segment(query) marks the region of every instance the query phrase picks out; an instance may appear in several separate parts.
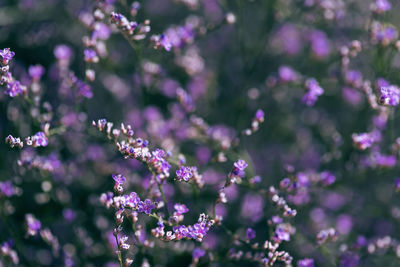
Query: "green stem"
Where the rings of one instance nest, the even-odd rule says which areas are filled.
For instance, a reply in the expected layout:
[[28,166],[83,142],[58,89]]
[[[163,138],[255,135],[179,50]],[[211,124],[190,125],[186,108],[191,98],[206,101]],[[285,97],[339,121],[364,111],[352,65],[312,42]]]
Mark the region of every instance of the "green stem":
[[120,265],[120,267],[123,267],[122,255],[122,251],[121,251],[119,242],[117,233],[115,236],[115,237],[118,248],[117,254],[119,263]]
[[[168,210],[166,198],[162,188],[162,185],[156,181],[158,186],[158,188],[161,194],[164,204],[167,217],[169,218],[170,216],[169,210]],[[157,179],[156,177],[155,179]]]

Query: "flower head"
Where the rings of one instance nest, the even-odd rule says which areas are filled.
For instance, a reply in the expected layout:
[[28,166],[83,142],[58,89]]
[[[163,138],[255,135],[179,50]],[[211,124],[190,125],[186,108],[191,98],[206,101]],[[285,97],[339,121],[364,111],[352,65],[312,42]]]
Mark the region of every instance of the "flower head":
[[288,227],[284,224],[279,224],[276,229],[275,232],[275,239],[278,243],[282,241],[290,241],[290,237],[291,231],[290,227]]
[[155,208],[155,204],[150,201],[152,200],[148,199],[147,199],[143,202],[141,201],[138,206],[138,212],[142,212],[146,214],[150,214],[153,209]]
[[387,0],[376,0],[375,5],[374,7],[373,5],[373,9],[376,13],[380,14],[383,13],[392,9],[392,7],[391,3]]
[[45,71],[43,67],[44,66],[38,65],[34,65],[29,67],[29,74],[32,79],[37,81],[38,79],[39,81]]
[[45,134],[44,132],[39,132],[32,136],[32,145],[35,147],[40,147],[40,146],[44,147],[48,145],[48,139]]
[[234,167],[232,173],[235,176],[243,177],[244,175],[244,171],[247,167],[248,165],[244,160],[240,159],[238,161],[234,163]]
[[313,106],[316,101],[320,95],[322,95],[324,92],[323,88],[319,86],[318,82],[313,78],[311,78],[306,80],[305,85],[308,90],[306,94],[303,97],[302,101],[308,106]]
[[322,184],[326,186],[332,184],[336,181],[336,178],[334,174],[328,171],[323,171],[320,175],[320,177]]
[[246,232],[246,236],[247,240],[251,240],[255,238],[256,237],[256,233],[255,230],[251,229],[253,228],[248,228]]
[[89,99],[93,97],[93,94],[91,86],[84,82],[79,80],[77,84],[78,88],[78,95]]
[[15,53],[14,52],[9,49],[11,48],[5,48],[2,50],[0,50],[0,57],[2,58],[3,64],[7,64],[9,60],[10,61],[15,55]]
[[93,63],[97,63],[99,60],[99,59],[95,50],[91,49],[85,49],[84,52],[84,60],[87,62]]
[[10,97],[14,97],[23,93],[24,92],[24,88],[23,87],[20,83],[19,81],[12,81],[14,82],[9,82],[7,85],[7,89],[5,90],[5,94],[9,95]]
[[177,179],[179,180],[183,180],[187,182],[193,177],[193,173],[191,168],[186,166],[181,166],[179,170],[176,171]]
[[256,111],[255,118],[256,120],[260,122],[263,122],[264,121],[264,117],[265,115],[263,110],[259,109]]
[[28,235],[29,235],[33,236],[37,234],[37,232],[41,229],[41,225],[40,221],[35,218],[34,215],[30,214],[26,214],[25,218],[27,226],[27,231]]
[[201,257],[205,255],[205,251],[200,248],[195,248],[193,251],[192,255],[194,259],[199,259]]
[[240,159],[238,161],[234,163],[234,167],[241,171],[244,171],[247,167],[248,165],[244,160]]
[[294,82],[298,80],[299,79],[299,75],[295,70],[288,66],[281,66],[278,71],[279,73],[279,77],[282,82]]
[[380,89],[380,94],[379,103],[383,104],[381,105],[391,106],[395,106],[399,105],[400,101],[400,90],[397,86],[391,85],[392,86],[382,87]]
[[112,177],[114,180],[115,181],[114,190],[120,193],[122,193],[123,190],[122,185],[126,180],[124,176],[120,174],[116,175],[113,174]]
[[174,206],[175,211],[176,209],[176,213],[180,215],[188,212],[189,210],[186,206],[185,204],[181,204],[177,203]]
[[400,192],[400,178],[396,178],[395,183],[395,190],[396,192]]
[[375,141],[375,137],[373,134],[369,133],[362,133],[358,134],[354,133],[355,134],[352,134],[353,143],[355,147],[361,150],[364,150],[372,146],[372,145]]
[[9,197],[13,196],[15,193],[15,189],[11,182],[12,181],[6,181],[4,182],[0,182],[0,194],[5,195],[3,196]]
[[72,55],[72,50],[69,46],[65,45],[57,45],[54,50],[54,54],[57,59],[61,61],[65,61],[67,62],[71,59]]
[[331,47],[329,40],[326,35],[324,31],[321,31],[315,30],[310,33],[309,38],[309,39],[311,43],[311,48],[313,53],[316,57],[320,59],[325,58],[330,55]]

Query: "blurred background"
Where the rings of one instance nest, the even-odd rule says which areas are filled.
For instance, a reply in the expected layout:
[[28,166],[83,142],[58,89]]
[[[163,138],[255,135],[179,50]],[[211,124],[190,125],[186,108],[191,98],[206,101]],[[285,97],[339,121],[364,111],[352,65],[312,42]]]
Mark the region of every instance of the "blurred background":
[[[0,181],[12,181],[13,195],[1,194],[0,242],[11,241],[19,257],[19,266],[118,266],[113,235],[114,214],[99,203],[100,194],[113,189],[111,174],[122,173],[127,179],[126,192],[135,191],[145,199],[151,175],[137,160],[123,158],[111,141],[91,127],[92,122],[104,117],[118,125],[122,122],[132,125],[136,136],[149,140],[151,148],[161,147],[176,156],[183,153],[189,166],[197,166],[206,184],[201,189],[170,181],[163,187],[170,207],[175,203],[184,203],[191,209],[183,222],[190,224],[196,221],[200,213],[210,211],[220,188],[235,161],[241,157],[249,164],[245,180],[261,177],[256,187],[267,190],[272,185],[278,187],[283,177],[313,176],[324,171],[334,174],[337,181],[328,187],[310,186],[307,190],[287,195],[287,200],[299,213],[291,222],[297,230],[290,241],[280,246],[295,259],[313,258],[316,266],[399,266],[400,248],[396,240],[399,236],[400,205],[396,182],[399,172],[398,157],[399,117],[396,106],[387,108],[371,98],[374,94],[379,101],[379,87],[400,84],[400,45],[398,36],[400,1],[329,0],[150,0],[135,2],[129,0],[83,1],[32,0],[10,1],[0,0],[0,49],[9,48],[16,53],[9,66],[14,77],[30,88],[33,84],[28,68],[39,63],[46,69],[39,82],[40,92],[32,103],[0,93],[0,135],[3,140],[10,134],[23,138],[36,134],[46,121],[59,132],[50,136],[48,147],[12,149],[2,141],[0,145]],[[150,231],[157,225],[154,219],[142,216],[140,238],[154,242],[154,246],[139,251],[134,245],[129,253],[134,259],[133,266],[188,266],[192,261],[192,250],[197,246],[214,255],[214,262],[207,256],[200,259],[198,266],[259,266],[254,262],[243,259],[235,261],[227,256],[232,248],[238,250],[231,237],[218,227],[213,227],[202,243],[187,241],[165,243],[152,237]],[[247,228],[251,227],[257,231],[256,242],[261,244],[272,235],[267,220],[278,213],[269,200],[252,188],[234,184],[227,192],[228,204],[217,206],[217,213],[224,217],[224,226],[243,237]],[[70,94],[70,80],[63,77],[61,64],[54,51],[58,45],[67,45],[71,50],[67,70],[91,87],[92,97],[78,99]],[[142,25],[150,25],[151,29],[142,40],[127,41],[122,30],[109,21],[113,10]],[[58,246],[37,236],[27,238],[25,214],[32,214],[57,237]],[[306,80],[314,77],[324,92],[310,106],[302,100],[308,90]],[[376,136],[372,146],[362,152],[354,146],[353,133],[373,132]],[[338,240],[319,247],[314,239],[318,232],[329,227],[336,228]],[[265,112],[265,122],[249,137],[240,133],[249,127],[258,108]],[[86,38],[96,39],[95,49],[100,61],[85,60],[84,51],[90,46]],[[171,48],[159,47],[151,36],[167,36]],[[202,118],[206,124],[204,132],[193,124],[194,116]],[[100,5],[105,18],[94,18]],[[95,79],[88,77],[87,70],[95,71]],[[10,266],[11,262],[4,256],[3,265]],[[226,159],[223,163],[218,158],[222,151]]]

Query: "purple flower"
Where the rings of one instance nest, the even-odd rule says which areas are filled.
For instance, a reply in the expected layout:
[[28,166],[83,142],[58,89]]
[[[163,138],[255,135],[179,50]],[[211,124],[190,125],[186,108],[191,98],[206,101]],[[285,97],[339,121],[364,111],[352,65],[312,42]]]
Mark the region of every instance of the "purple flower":
[[349,87],[343,87],[342,90],[342,95],[345,101],[351,105],[356,106],[360,106],[364,99],[362,98],[364,97],[362,93],[359,91],[353,88]]
[[168,161],[163,160],[161,166],[161,172],[165,173],[169,173],[169,171],[171,167],[170,163],[166,162]]
[[160,37],[160,43],[163,48],[167,51],[170,51],[172,47],[172,45],[167,36],[166,36],[162,34]]
[[302,172],[298,172],[296,178],[297,176],[297,183],[298,187],[309,187],[310,185],[310,179],[307,174],[306,174]]
[[322,230],[317,234],[316,239],[318,244],[322,244],[326,242],[328,240],[333,241],[337,239],[337,233],[335,229],[333,228],[328,228],[330,229]]
[[246,236],[247,240],[251,240],[255,238],[256,237],[256,233],[255,230],[251,229],[253,228],[248,228],[246,232]]
[[388,155],[378,154],[375,160],[377,165],[381,167],[385,167],[390,168],[394,166],[395,166],[396,162],[396,157],[392,155]]
[[111,20],[114,23],[118,23],[122,21],[122,20],[126,18],[122,15],[123,14],[113,12],[110,14]]
[[378,21],[374,21],[371,26],[372,38],[375,42],[378,42],[384,45],[388,45],[389,44],[397,39],[398,34],[397,30],[393,26],[387,25],[383,25],[379,22]]
[[263,122],[264,121],[264,117],[265,115],[263,110],[259,109],[258,109],[255,115],[255,119],[259,122]]
[[111,31],[109,27],[105,24],[100,22],[98,23],[97,23],[95,27],[95,31],[93,33],[93,38],[97,38],[103,40],[107,40],[109,37],[111,33]]
[[387,0],[376,0],[376,10],[374,10],[378,13],[383,13],[387,11],[391,10],[392,6],[390,2]]
[[150,214],[155,207],[155,204],[151,202],[151,200],[149,199],[147,199],[143,202],[139,202],[138,207],[138,212],[144,212],[146,214]]
[[78,81],[77,85],[78,87],[78,93],[79,95],[89,99],[93,97],[93,93],[91,87],[91,86],[86,83],[82,81]]
[[5,140],[5,141],[8,145],[9,143],[11,147],[18,146],[16,147],[22,148],[24,145],[23,141],[18,137],[16,138],[11,135],[8,135]]
[[353,143],[355,147],[361,150],[364,150],[372,146],[372,145],[375,141],[375,136],[371,133],[367,133],[355,134],[356,133],[352,134]]
[[290,55],[294,55],[298,53],[302,49],[303,45],[303,42],[300,30],[292,24],[286,23],[280,28],[279,29],[274,36],[276,38],[273,38],[274,46],[275,47],[279,49],[283,49],[286,53]]
[[175,235],[178,240],[183,238],[185,237],[189,239],[194,239],[201,242],[209,230],[212,225],[213,225],[214,221],[209,220],[207,216],[205,214],[201,214],[199,217],[198,221],[196,224],[187,226],[187,227],[182,225],[180,226],[174,226],[173,229]]
[[316,101],[320,95],[324,94],[324,90],[320,87],[318,83],[314,78],[311,78],[306,80],[305,85],[308,90],[308,91],[303,97],[302,102],[304,103],[308,106],[313,106]]
[[179,87],[179,88],[176,89],[176,94],[178,99],[185,111],[190,112],[194,110],[195,108],[192,97],[183,89]]
[[156,150],[152,152],[153,156],[149,161],[149,164],[151,164],[151,166],[157,170],[157,173],[161,175],[160,178],[169,176],[169,171],[171,167],[171,164],[168,163],[164,158],[164,157],[168,156],[168,153],[165,153],[165,151],[161,149],[156,149]]
[[141,201],[139,197],[136,192],[131,192],[126,198],[126,202],[125,204],[134,209],[137,209],[138,205],[142,202]]
[[92,49],[85,49],[84,52],[84,60],[87,62],[95,63],[99,61],[96,51]]
[[336,227],[337,231],[341,234],[344,235],[349,234],[353,226],[353,221],[352,217],[346,214],[342,214],[344,215],[340,215],[337,220]]
[[61,61],[69,61],[72,56],[72,51],[70,47],[66,45],[57,45],[54,50],[54,54],[57,59]]
[[279,73],[279,77],[282,82],[292,82],[297,81],[299,77],[298,73],[291,68],[292,67],[286,66],[281,66],[278,71]]
[[7,84],[7,89],[5,90],[5,94],[9,95],[10,97],[14,97],[23,93],[24,91],[24,90],[19,81],[14,81]]
[[345,74],[345,78],[346,82],[355,87],[356,88],[360,87],[362,85],[363,79],[361,72],[356,70],[348,70]]
[[188,212],[189,210],[186,206],[185,204],[181,204],[177,203],[174,206],[175,211],[176,209],[176,213],[180,215]]
[[199,259],[201,257],[205,255],[205,251],[200,248],[195,248],[193,251],[192,255],[194,259]]
[[340,267],[355,267],[360,266],[360,258],[357,254],[351,253],[347,253],[341,257],[340,262]]
[[112,177],[113,178],[115,182],[114,189],[115,191],[121,193],[123,192],[123,188],[122,185],[126,180],[124,176],[120,174],[116,175],[113,174]]
[[123,184],[126,180],[126,179],[123,175],[119,174],[117,175],[112,175],[112,177],[117,185],[117,183],[119,184]]
[[271,221],[272,223],[277,225],[278,224],[282,223],[283,221],[284,220],[280,217],[275,215],[276,216],[272,216]]
[[154,42],[155,46],[155,48],[163,47],[166,51],[170,51],[173,45],[169,40],[168,36],[163,34],[159,35],[156,35],[151,37],[152,42]]
[[289,178],[286,178],[282,179],[280,183],[280,187],[283,189],[289,187],[290,183],[291,185],[291,180]]
[[334,174],[328,171],[324,171],[320,174],[320,178],[323,185],[327,186],[333,184],[336,180],[336,178]]
[[387,80],[381,77],[379,77],[379,79],[378,77],[376,81],[376,85],[378,88],[382,87],[386,87],[390,86],[390,82]]
[[238,161],[234,163],[234,167],[240,171],[244,171],[248,166],[248,165],[244,160],[240,159]]
[[257,184],[261,182],[261,177],[257,175],[258,176],[253,176],[255,177],[251,178],[249,182],[252,184]]
[[397,30],[395,30],[397,29],[391,26],[389,26],[385,28],[384,33],[384,39],[385,39],[389,41],[395,40],[397,38],[398,34]]
[[165,31],[165,35],[169,43],[174,47],[178,48],[182,48],[184,45],[192,42],[195,34],[191,25],[184,25],[186,26],[174,27],[169,28]]
[[395,183],[395,188],[396,192],[400,192],[400,178],[396,178]]
[[48,145],[48,139],[45,134],[44,132],[39,132],[32,136],[32,145],[35,147],[40,147],[40,146],[44,147]]
[[290,241],[290,233],[288,228],[283,226],[284,225],[278,225],[275,231],[275,240],[276,238],[277,242],[286,241]]
[[248,165],[244,160],[240,159],[238,161],[234,163],[234,167],[230,176],[234,178],[237,177],[244,177],[245,174],[244,171],[247,167]]
[[316,95],[309,92],[308,92],[303,96],[302,101],[302,102],[308,106],[313,106],[316,101],[317,101],[317,97]]
[[254,223],[260,220],[264,214],[264,198],[259,195],[249,193],[245,195],[243,200],[242,202],[240,214],[243,218],[248,220]]
[[367,239],[363,236],[359,236],[358,235],[357,240],[356,242],[357,246],[363,247],[366,246],[368,242],[367,243]]
[[68,208],[63,210],[63,216],[67,221],[71,222],[75,220],[77,216],[75,211],[71,209]]
[[29,74],[33,80],[40,80],[45,71],[43,67],[44,66],[38,65],[34,65],[29,67]]
[[164,159],[164,158],[166,154],[164,150],[160,149],[156,149],[156,150],[152,152],[153,155],[155,159],[159,161]]
[[0,190],[1,194],[5,195],[6,197],[10,197],[14,195],[15,194],[15,190],[13,185],[12,185],[11,181],[6,181],[4,182],[0,182]]
[[400,102],[400,89],[396,86],[392,85],[387,87],[382,87],[380,88],[380,92],[379,103],[383,104],[381,105],[393,106],[397,106]]
[[310,32],[309,39],[311,43],[311,47],[314,54],[317,58],[325,58],[330,54],[331,48],[329,41],[329,40],[324,32],[320,31],[317,30]]
[[41,225],[40,221],[35,218],[32,214],[26,214],[25,218],[28,230],[27,228],[27,234],[33,236],[37,234],[37,232],[41,229]]
[[179,180],[183,180],[187,182],[188,181],[193,177],[193,173],[191,168],[186,166],[181,166],[179,170],[176,171],[177,179]]
[[15,55],[15,53],[14,52],[9,49],[11,48],[5,48],[2,50],[0,50],[0,56],[2,59],[4,64],[7,64],[9,60],[10,61]]
[[18,265],[19,261],[18,255],[16,251],[11,248],[14,246],[14,240],[10,238],[8,241],[4,242],[0,245],[0,250],[2,257],[5,257],[8,261],[8,259],[11,260],[10,264],[13,263],[13,265]]
[[310,258],[307,258],[300,260],[297,262],[297,266],[300,267],[314,267],[314,260]]

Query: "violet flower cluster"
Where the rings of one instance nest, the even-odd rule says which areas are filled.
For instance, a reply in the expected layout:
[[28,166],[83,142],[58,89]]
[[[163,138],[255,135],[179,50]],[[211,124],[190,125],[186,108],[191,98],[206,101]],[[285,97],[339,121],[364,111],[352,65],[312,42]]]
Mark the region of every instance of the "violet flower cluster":
[[96,1],[3,1],[0,10],[0,128],[3,144],[0,150],[0,266],[192,266],[341,266],[397,266],[400,258],[400,239],[398,228],[400,217],[400,123],[400,36],[396,15],[400,9],[396,0],[249,0],[231,1],[209,0],[95,0]]

